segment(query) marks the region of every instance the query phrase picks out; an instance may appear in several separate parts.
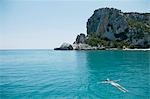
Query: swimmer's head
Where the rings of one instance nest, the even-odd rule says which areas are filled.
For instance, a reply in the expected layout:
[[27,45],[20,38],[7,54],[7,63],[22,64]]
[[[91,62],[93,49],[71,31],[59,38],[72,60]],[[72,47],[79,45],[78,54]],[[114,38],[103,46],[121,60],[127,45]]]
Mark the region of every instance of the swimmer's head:
[[109,81],[111,79],[108,78],[105,80]]

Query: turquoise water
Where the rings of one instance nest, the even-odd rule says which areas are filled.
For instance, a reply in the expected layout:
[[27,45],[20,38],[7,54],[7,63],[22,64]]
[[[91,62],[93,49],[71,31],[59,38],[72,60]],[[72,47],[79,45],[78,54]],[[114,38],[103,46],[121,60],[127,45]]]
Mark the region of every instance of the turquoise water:
[[[0,51],[0,99],[25,99],[29,98],[38,99],[46,99],[44,98],[53,99],[150,99],[150,55],[150,51],[64,51],[42,50],[9,50],[5,51]],[[116,79],[122,79],[119,83],[129,91],[128,93],[124,93],[120,91],[116,88],[110,85],[106,84],[99,84],[98,82],[107,79],[105,78]]]

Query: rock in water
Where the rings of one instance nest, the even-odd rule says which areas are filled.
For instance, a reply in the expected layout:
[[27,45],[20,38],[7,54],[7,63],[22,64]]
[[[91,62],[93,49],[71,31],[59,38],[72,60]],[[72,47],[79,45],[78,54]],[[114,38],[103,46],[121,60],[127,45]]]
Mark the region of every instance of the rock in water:
[[73,48],[71,44],[67,43],[63,43],[59,48],[54,48],[54,50],[73,50]]

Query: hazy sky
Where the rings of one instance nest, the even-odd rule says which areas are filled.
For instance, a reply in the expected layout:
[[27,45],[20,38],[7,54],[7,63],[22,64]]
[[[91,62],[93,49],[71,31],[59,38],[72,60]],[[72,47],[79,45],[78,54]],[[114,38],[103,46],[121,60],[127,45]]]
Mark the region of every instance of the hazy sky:
[[120,9],[124,12],[130,12],[134,11],[139,12],[150,12],[150,0],[0,0],[0,49],[7,49],[12,48],[10,49],[27,48],[51,48],[58,47],[63,42],[67,42],[72,43],[75,39],[77,34],[81,33],[85,33],[86,35],[86,23],[88,18],[92,15],[94,10],[99,8],[106,7],[112,7]]

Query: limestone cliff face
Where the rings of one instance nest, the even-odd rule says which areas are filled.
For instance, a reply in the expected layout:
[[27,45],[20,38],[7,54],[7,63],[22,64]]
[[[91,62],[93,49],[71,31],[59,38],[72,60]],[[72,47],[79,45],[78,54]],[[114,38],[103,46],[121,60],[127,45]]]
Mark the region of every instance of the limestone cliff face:
[[150,47],[150,13],[126,13],[120,12],[122,11],[117,9],[111,8],[103,8],[95,10],[93,15],[88,19],[87,26],[87,35],[96,35],[100,39],[104,39],[111,42],[112,41],[122,41],[129,44],[130,45],[142,47]]

